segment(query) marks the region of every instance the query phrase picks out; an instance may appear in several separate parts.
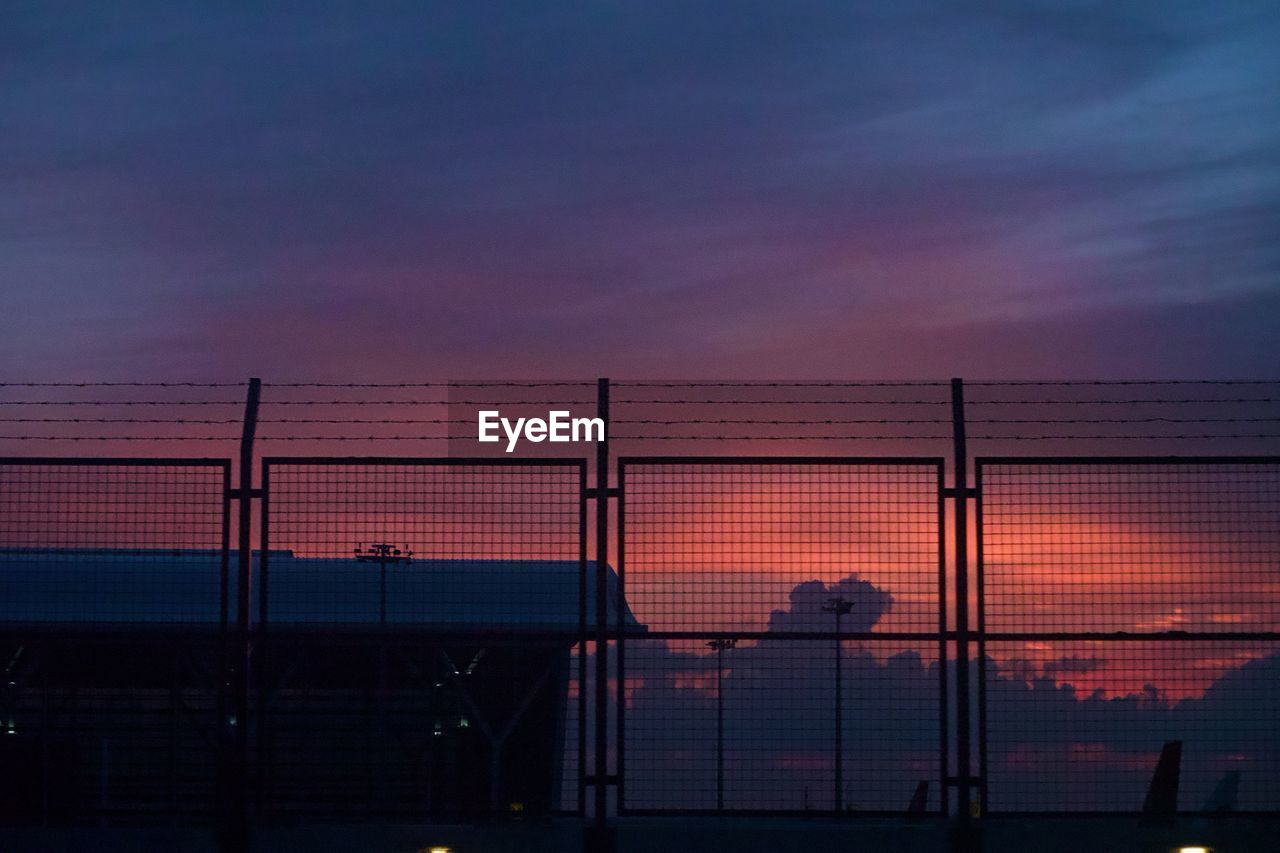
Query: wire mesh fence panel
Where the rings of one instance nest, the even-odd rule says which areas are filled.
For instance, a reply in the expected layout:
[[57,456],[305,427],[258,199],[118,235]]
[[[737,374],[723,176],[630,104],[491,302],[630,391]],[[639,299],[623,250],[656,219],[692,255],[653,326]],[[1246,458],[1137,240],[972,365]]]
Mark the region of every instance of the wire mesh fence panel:
[[504,628],[552,631],[578,635],[584,579],[582,497],[584,466],[578,460],[460,461],[441,459],[415,460],[267,460],[263,463],[268,503],[264,526],[269,548],[260,588],[264,604],[263,615],[272,623],[398,624],[465,630]]
[[941,769],[939,722],[940,692],[935,648],[925,643],[881,640],[841,642],[838,672],[835,640],[748,639],[728,636],[711,642],[698,638],[634,639],[628,642],[626,670],[625,803],[629,811],[831,812],[905,813],[922,782],[927,793],[921,809],[938,810]]
[[1181,741],[1181,811],[1274,811],[1280,808],[1280,691],[1280,637],[1276,601],[1280,578],[1280,460],[1272,458],[1194,458],[1044,458],[979,460],[981,576],[985,626],[982,692],[989,808],[1000,811],[1139,811],[1165,742]]
[[621,563],[624,595],[640,627],[624,633],[622,699],[624,804],[627,811],[906,812],[921,781],[927,785],[919,810],[939,809],[943,753],[941,672],[938,665],[942,627],[940,493],[941,463],[930,459],[732,459],[663,457],[622,459]]
[[585,563],[584,464],[579,460],[519,460],[271,458],[264,461],[264,549],[259,593],[263,637],[256,663],[264,808],[272,815],[323,814],[476,817],[502,812],[539,813],[579,810],[583,724],[578,650],[589,619],[593,619],[594,567]]
[[97,460],[15,458],[0,460],[0,621],[11,623],[218,623],[223,617],[227,530],[226,503],[229,463],[219,460]]
[[1183,631],[1223,633],[1280,630],[1280,572],[1280,460],[1202,459],[1181,461],[1032,460],[980,461],[982,493],[982,554],[986,628],[993,631]]
[[222,628],[225,617],[228,463],[221,460],[148,459],[138,460],[17,458],[0,460],[0,655],[6,670],[0,693],[0,762],[5,768],[0,822],[43,823],[132,820],[142,816],[209,817],[217,803],[218,733]]
[[[937,631],[939,624],[939,495],[941,464],[939,460],[775,459],[745,460],[674,458],[622,459],[625,510],[623,516],[626,601],[649,631],[800,632]],[[832,597],[846,599],[850,606],[838,615],[823,609]]]
[[1280,641],[1146,639],[1142,640],[989,641],[987,675],[989,808],[993,811],[1140,811],[1165,742],[1181,741],[1181,768],[1177,807],[1182,811],[1276,811],[1280,800]]

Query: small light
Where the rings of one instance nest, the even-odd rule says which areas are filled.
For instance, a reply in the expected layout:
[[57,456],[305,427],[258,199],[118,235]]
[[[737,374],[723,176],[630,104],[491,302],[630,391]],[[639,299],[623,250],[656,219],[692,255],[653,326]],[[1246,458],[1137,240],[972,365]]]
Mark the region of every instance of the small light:
[[452,853],[451,848],[444,846],[432,846],[426,849],[425,853]]
[[1191,846],[1182,846],[1177,849],[1177,853],[1213,853],[1212,849],[1204,846],[1193,845]]

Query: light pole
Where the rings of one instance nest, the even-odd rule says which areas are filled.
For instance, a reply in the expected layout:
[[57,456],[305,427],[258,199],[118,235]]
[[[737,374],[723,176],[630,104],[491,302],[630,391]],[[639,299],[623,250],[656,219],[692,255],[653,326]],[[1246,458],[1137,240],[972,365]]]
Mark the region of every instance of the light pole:
[[838,596],[830,599],[822,605],[822,611],[834,614],[835,621],[835,701],[834,705],[835,723],[835,757],[834,803],[836,812],[843,811],[843,732],[842,709],[842,673],[841,618],[853,610],[853,602]]
[[[406,565],[412,562],[412,554],[407,545],[403,551],[387,543],[373,543],[366,551],[357,546],[354,550],[354,557],[358,563],[370,563],[379,565],[380,614],[379,619],[380,629],[377,638],[377,685],[375,699],[380,714],[387,694],[387,683],[388,661],[386,639],[387,616],[386,603],[386,569],[388,565]],[[385,773],[378,773],[379,795],[385,793]]]
[[724,811],[724,766],[723,693],[723,654],[725,650],[735,648],[738,640],[729,638],[720,638],[709,641],[706,645],[716,651],[717,663],[716,695],[717,699],[717,811]]
[[370,544],[368,550],[362,550],[358,545],[354,550],[354,555],[357,562],[378,564],[380,572],[380,624],[386,626],[386,568],[388,564],[405,565],[411,563],[413,552],[406,547],[404,551],[389,544],[383,543]]

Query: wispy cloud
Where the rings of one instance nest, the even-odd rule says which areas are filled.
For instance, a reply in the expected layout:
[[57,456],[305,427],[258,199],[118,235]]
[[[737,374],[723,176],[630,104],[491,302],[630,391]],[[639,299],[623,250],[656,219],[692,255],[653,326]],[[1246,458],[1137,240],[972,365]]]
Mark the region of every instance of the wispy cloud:
[[[479,10],[409,4],[373,14],[337,5],[250,10],[174,4],[86,7],[73,16],[37,4],[3,13],[4,90],[0,90],[0,269],[12,307],[1,321],[5,350],[34,374],[309,373],[508,372],[515,359],[528,371],[723,374],[1160,373],[1252,375],[1267,370],[1256,354],[1276,333],[1280,262],[1279,16],[1273,4],[1010,3],[963,9],[921,2],[861,6],[815,1],[796,3],[511,4]],[[376,359],[366,351],[371,335],[385,341]]]

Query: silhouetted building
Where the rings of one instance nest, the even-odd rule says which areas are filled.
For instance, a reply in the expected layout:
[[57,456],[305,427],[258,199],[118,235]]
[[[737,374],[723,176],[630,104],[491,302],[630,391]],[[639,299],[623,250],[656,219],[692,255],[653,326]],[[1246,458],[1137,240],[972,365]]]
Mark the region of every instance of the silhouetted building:
[[[583,625],[595,625],[595,564],[575,561],[417,559],[410,565],[386,566],[384,621],[380,569],[349,558],[310,558],[273,550],[263,566],[255,553],[255,585],[266,579],[265,622],[258,620],[260,586],[254,590],[255,631],[249,740],[254,796],[262,817],[479,815],[493,810],[550,811],[577,805],[579,727],[577,649]],[[230,553],[226,595],[232,616],[223,628],[222,551],[0,549],[0,665],[6,666],[0,717],[0,760],[5,766],[0,815],[7,820],[68,822],[167,815],[197,819],[214,814],[219,800],[220,765],[234,708],[222,666],[234,642],[235,552]],[[616,575],[609,569],[610,624],[616,624]],[[623,620],[635,627],[635,617],[624,606]]]

